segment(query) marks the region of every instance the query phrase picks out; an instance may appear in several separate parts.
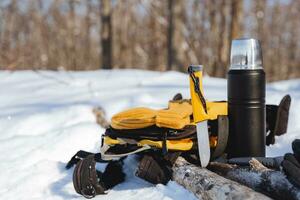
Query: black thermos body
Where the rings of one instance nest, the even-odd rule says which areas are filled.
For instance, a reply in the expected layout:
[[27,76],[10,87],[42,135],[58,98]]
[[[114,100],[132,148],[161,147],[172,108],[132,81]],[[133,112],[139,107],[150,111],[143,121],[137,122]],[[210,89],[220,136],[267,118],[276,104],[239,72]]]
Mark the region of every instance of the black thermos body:
[[265,73],[263,67],[261,47],[259,41],[254,39],[238,39],[232,41],[231,50],[231,58],[230,67],[228,73],[228,86],[228,105],[229,127],[228,158],[238,157],[265,157],[265,151],[266,113],[265,104]]

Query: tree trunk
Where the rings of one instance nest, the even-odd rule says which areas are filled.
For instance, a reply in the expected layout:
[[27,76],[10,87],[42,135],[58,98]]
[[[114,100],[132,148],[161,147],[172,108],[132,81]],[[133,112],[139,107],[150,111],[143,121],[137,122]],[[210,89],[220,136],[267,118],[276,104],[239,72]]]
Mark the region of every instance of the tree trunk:
[[266,0],[261,0],[259,1],[255,1],[255,10],[254,8],[257,24],[256,29],[255,31],[259,39],[262,41],[264,40],[264,26],[265,22],[266,8],[267,3]]
[[232,16],[231,23],[231,29],[230,40],[235,39],[241,37],[242,37],[243,33],[242,23],[243,13],[243,5],[244,1],[242,0],[232,0],[231,3],[231,18]]
[[[254,35],[260,40],[261,46],[263,50],[263,55],[264,61],[266,60],[268,53],[271,50],[265,45],[268,44],[268,43],[269,38],[268,35],[266,31],[268,29],[268,25],[266,22],[266,15],[267,1],[265,0],[261,0],[259,1],[255,1],[253,4],[253,12],[252,12],[256,20],[256,25],[253,30],[253,35]],[[264,69],[266,73],[267,74],[268,74],[270,66],[267,62],[264,62]]]
[[167,43],[167,70],[171,70],[172,69],[174,53],[173,50],[173,31],[174,27],[173,22],[173,1],[175,0],[168,0],[168,26]]
[[86,4],[87,12],[85,18],[85,34],[84,32],[85,38],[85,46],[84,59],[83,57],[84,63],[87,67],[87,69],[91,69],[90,61],[91,55],[91,28],[92,26],[90,14],[92,11],[92,1],[90,0],[86,0]]
[[218,60],[219,60],[218,64],[218,68],[216,71],[216,76],[219,77],[225,77],[227,71],[227,67],[229,63],[228,61],[229,56],[230,41],[228,36],[229,34],[228,33],[227,18],[229,12],[228,5],[228,1],[226,0],[222,0],[221,6],[221,10],[220,15],[221,13],[221,18],[219,36],[220,38],[218,50]]
[[184,42],[184,36],[183,34],[184,24],[183,22],[185,17],[184,14],[184,10],[185,2],[181,0],[168,0],[168,28],[167,41],[168,63],[167,70],[170,70],[175,69],[183,71],[184,67],[184,57],[185,59],[184,50],[183,44]]
[[173,180],[180,184],[188,190],[194,193],[197,198],[202,199],[251,199],[255,200],[270,199],[270,198],[238,183],[222,177],[217,174],[206,169],[198,167],[187,162],[183,158],[179,157],[173,167]]
[[105,69],[111,69],[112,67],[112,32],[111,13],[111,0],[101,0],[100,6],[101,20],[101,35],[102,55],[102,68]]
[[69,32],[70,36],[69,41],[70,39],[69,46],[69,56],[70,62],[67,64],[69,64],[68,68],[75,71],[77,70],[77,66],[76,45],[76,29],[75,8],[75,1],[73,0],[69,0],[69,9],[70,7],[69,15],[70,23]]
[[210,30],[210,38],[209,42],[211,50],[211,53],[209,61],[209,67],[211,68],[210,72],[211,72],[210,76],[215,76],[217,75],[218,65],[218,60],[219,58],[217,53],[218,49],[218,44],[220,40],[218,39],[221,37],[218,37],[219,30],[219,26],[217,18],[218,2],[217,4],[216,0],[212,0],[208,1],[209,18]]

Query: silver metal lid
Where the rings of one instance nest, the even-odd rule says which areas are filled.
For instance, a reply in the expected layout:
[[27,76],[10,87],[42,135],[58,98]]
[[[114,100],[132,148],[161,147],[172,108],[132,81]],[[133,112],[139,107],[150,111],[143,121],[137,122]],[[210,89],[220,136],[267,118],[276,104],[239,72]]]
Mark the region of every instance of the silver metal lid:
[[231,47],[231,53],[230,70],[246,70],[263,69],[263,65],[262,54],[261,46],[259,41],[255,39],[249,38],[240,38],[242,39],[238,39],[232,40]]
[[189,68],[191,70],[194,72],[198,71],[202,71],[203,70],[203,66],[201,65],[190,65]]

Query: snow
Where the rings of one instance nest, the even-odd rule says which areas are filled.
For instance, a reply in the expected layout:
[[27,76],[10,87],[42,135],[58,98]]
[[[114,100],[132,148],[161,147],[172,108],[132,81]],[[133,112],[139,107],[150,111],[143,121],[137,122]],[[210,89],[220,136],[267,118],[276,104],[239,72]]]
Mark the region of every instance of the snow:
[[[101,136],[104,130],[97,125],[91,109],[95,106],[100,106],[104,108],[108,119],[114,114],[128,108],[138,106],[145,106],[153,108],[161,108],[166,107],[167,103],[176,93],[181,92],[185,98],[189,98],[188,75],[177,72],[157,72],[133,70],[117,70],[103,71],[78,72],[23,71],[17,72],[0,71],[0,89],[1,93],[0,104],[0,172],[0,199],[84,199],[75,193],[72,183],[72,170],[65,170],[64,166],[74,153],[81,149],[94,152],[99,151]],[[113,189],[106,195],[98,196],[94,199],[160,199],[164,200],[173,199],[196,199],[194,195],[172,181],[166,186],[162,185],[152,185],[134,176],[137,163],[133,155],[125,160],[126,181]],[[267,104],[278,104],[283,95],[289,93],[292,97],[292,105],[288,133],[278,138],[276,144],[267,148],[267,156],[274,156],[281,155],[291,151],[290,144],[294,138],[299,138],[300,126],[297,122],[300,118],[299,110],[300,106],[300,80],[292,80],[268,84],[267,89]],[[226,100],[226,80],[208,77],[204,77],[204,84],[205,96],[211,100]],[[104,165],[99,164],[96,168],[103,169]]]

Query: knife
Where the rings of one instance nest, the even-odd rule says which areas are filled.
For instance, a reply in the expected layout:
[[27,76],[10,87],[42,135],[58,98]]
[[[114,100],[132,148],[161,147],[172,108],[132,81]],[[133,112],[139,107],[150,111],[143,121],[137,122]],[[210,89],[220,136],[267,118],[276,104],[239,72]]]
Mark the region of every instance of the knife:
[[200,159],[200,163],[201,167],[206,167],[208,164],[210,160],[210,148],[208,128],[207,121],[207,112],[206,103],[205,99],[203,95],[202,78],[202,66],[200,65],[192,65],[188,67],[188,72],[190,76],[190,85],[191,99],[193,111],[193,117],[196,124],[197,137],[199,157]]

